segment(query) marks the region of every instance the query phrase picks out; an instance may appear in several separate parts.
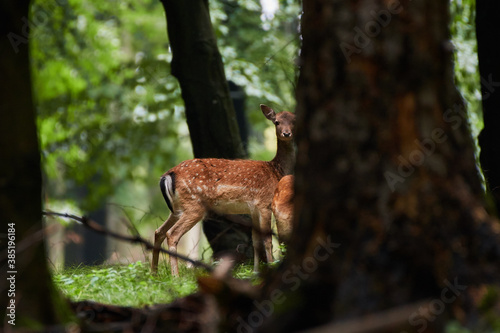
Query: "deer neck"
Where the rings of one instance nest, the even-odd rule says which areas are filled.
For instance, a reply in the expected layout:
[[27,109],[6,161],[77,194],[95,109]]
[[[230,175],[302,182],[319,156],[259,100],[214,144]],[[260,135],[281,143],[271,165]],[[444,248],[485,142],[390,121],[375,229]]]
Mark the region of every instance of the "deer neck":
[[273,167],[277,170],[278,174],[282,177],[293,173],[294,166],[295,162],[295,148],[292,140],[288,141],[282,141],[278,140],[277,151],[276,155],[272,161],[270,162]]

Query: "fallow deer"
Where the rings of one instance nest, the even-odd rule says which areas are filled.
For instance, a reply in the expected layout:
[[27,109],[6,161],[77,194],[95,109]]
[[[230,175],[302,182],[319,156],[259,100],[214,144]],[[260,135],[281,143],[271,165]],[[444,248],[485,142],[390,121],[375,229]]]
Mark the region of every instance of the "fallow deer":
[[[180,238],[205,216],[210,210],[219,214],[250,214],[252,221],[252,237],[254,249],[254,270],[258,270],[259,253],[264,246],[267,262],[272,262],[271,215],[271,204],[276,186],[282,177],[292,173],[295,160],[295,154],[293,142],[294,134],[295,114],[285,111],[276,114],[269,106],[260,105],[261,110],[266,117],[275,124],[277,139],[277,153],[272,161],[237,160],[219,159],[214,158],[194,159],[183,162],[168,171],[161,177],[160,184],[161,191],[168,206],[172,213],[166,221],[155,231],[155,238],[152,259],[152,271],[156,273],[158,266],[159,248],[166,237],[169,251],[175,252]],[[170,256],[171,271],[174,276],[179,276],[176,256]]]
[[294,179],[294,175],[287,175],[280,180],[276,188],[272,202],[272,211],[275,217],[279,241],[287,244],[290,239],[290,237],[293,227],[293,203],[294,191],[293,187]]

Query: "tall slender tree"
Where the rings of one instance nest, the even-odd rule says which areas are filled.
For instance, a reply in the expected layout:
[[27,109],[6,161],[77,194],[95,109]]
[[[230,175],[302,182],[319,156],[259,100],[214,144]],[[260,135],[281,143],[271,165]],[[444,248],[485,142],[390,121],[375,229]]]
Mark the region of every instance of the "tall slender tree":
[[223,65],[210,19],[208,0],[199,0],[188,3],[184,1],[165,1],[161,1],[165,9],[167,20],[167,30],[173,57],[171,67],[173,75],[179,80],[185,105],[187,122],[190,130],[194,153],[196,157],[244,158],[245,154],[241,142],[233,106],[230,96]]

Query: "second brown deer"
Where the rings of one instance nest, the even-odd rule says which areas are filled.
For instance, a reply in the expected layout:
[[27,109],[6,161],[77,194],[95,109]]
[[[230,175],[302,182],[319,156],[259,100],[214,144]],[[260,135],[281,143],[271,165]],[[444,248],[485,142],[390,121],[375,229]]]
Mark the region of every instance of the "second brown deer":
[[[189,160],[181,163],[168,171],[161,177],[160,187],[165,200],[171,212],[170,216],[155,232],[155,238],[152,259],[152,271],[156,272],[158,267],[159,249],[166,237],[169,251],[176,252],[180,238],[211,211],[220,214],[250,214],[252,221],[252,238],[254,249],[254,270],[258,271],[259,259],[259,254],[264,248],[267,262],[272,262],[271,209],[271,204],[276,186],[282,177],[292,173],[295,160],[295,154],[293,142],[294,136],[295,115],[287,111],[277,113],[270,107],[261,104],[261,110],[266,117],[274,123],[277,137],[277,153],[272,161],[234,160],[210,158]],[[170,256],[171,273],[175,276],[179,276],[177,257]]]
[[293,227],[293,207],[294,191],[293,187],[294,179],[294,175],[285,175],[279,182],[276,188],[272,202],[272,211],[275,217],[279,242],[284,242],[286,245],[289,242]]

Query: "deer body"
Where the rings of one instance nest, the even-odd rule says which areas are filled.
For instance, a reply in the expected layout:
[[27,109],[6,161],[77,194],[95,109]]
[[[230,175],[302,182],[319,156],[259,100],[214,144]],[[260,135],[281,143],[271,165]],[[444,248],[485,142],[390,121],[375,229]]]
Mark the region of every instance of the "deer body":
[[278,182],[272,201],[272,211],[275,216],[279,242],[289,243],[291,233],[293,228],[293,205],[294,191],[293,187],[294,177],[293,175],[286,175]]
[[[254,248],[254,267],[257,271],[260,250],[264,247],[267,262],[272,262],[271,221],[271,204],[276,186],[283,176],[292,173],[295,157],[293,143],[293,130],[295,117],[292,113],[284,111],[277,114],[269,107],[261,105],[261,109],[265,116],[275,124],[278,141],[278,147],[276,157],[271,161],[233,160],[210,158],[189,160],[181,163],[168,171],[161,177],[160,187],[166,202],[172,213],[166,221],[155,232],[155,247],[153,251],[152,266],[153,272],[157,270],[159,253],[158,248],[166,237],[169,249],[175,252],[180,238],[211,211],[221,214],[250,214],[252,221],[252,237]],[[170,256],[171,271],[173,275],[178,276],[177,257]]]

